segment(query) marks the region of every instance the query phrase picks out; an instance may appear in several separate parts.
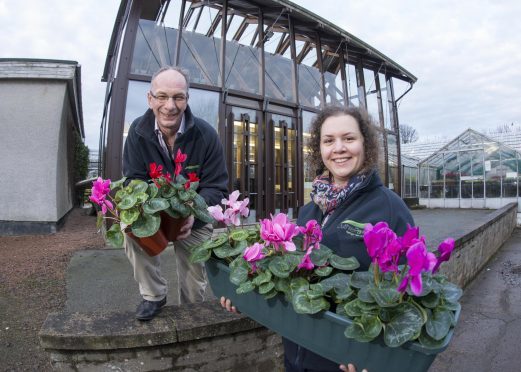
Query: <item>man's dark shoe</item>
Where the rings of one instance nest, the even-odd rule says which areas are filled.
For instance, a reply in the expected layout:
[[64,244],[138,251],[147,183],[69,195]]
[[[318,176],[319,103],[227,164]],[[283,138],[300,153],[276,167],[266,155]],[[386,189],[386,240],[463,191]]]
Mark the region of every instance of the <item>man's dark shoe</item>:
[[153,319],[160,312],[162,307],[166,304],[166,297],[159,301],[152,301],[144,300],[138,305],[136,313],[136,319],[143,321],[147,321]]

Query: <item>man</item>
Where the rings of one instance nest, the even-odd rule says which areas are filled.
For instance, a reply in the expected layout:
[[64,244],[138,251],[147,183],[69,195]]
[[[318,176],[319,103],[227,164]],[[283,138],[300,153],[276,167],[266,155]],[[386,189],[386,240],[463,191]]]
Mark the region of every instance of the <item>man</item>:
[[[189,85],[187,73],[180,68],[168,66],[160,69],[152,77],[150,90],[147,94],[149,109],[132,123],[125,144],[123,158],[123,173],[127,178],[149,180],[149,166],[152,162],[163,165],[164,172],[174,173],[174,158],[179,149],[188,156],[182,167],[198,166],[195,171],[200,179],[198,192],[209,205],[218,205],[227,194],[228,177],[222,145],[215,130],[205,121],[193,115],[188,104],[189,94]],[[212,226],[190,216],[181,227],[180,235],[174,243],[179,287],[178,293],[179,303],[202,301],[206,285],[206,275],[203,264],[190,264],[188,248],[209,239],[212,233]],[[139,284],[140,292],[143,298],[137,309],[136,318],[143,321],[153,319],[166,303],[167,284],[160,270],[160,256],[149,257],[134,240],[125,236],[125,250],[134,270],[134,277]]]

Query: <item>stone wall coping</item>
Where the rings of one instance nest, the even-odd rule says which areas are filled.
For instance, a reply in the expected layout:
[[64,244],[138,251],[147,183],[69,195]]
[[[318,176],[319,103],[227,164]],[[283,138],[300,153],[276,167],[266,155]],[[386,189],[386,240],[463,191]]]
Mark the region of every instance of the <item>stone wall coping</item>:
[[135,320],[135,312],[100,312],[87,314],[63,312],[49,314],[39,333],[40,344],[44,348],[49,349],[72,350],[99,350],[122,349],[163,345],[218,336],[263,327],[244,315],[231,313],[223,310],[217,300],[210,301],[176,306],[165,306],[162,311],[153,321],[145,322]]
[[510,203],[506,205],[483,216],[478,219],[473,224],[470,228],[466,228],[462,226],[463,230],[459,233],[457,238],[455,238],[455,248],[456,250],[460,247],[466,242],[470,240],[483,231],[490,225],[494,223],[506,215],[510,213],[514,208],[517,212],[517,203]]

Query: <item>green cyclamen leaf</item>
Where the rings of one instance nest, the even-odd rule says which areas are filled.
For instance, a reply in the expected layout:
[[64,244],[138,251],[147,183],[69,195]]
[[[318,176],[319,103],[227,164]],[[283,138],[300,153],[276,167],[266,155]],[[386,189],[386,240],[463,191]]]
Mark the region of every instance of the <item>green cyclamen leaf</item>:
[[299,314],[314,314],[320,311],[329,309],[329,304],[327,300],[323,297],[313,298],[315,296],[309,294],[307,290],[303,290],[293,294],[292,302],[295,312]]
[[460,299],[463,293],[462,289],[452,283],[448,282],[443,284],[442,291],[442,296],[446,301],[455,303],[456,302]]
[[140,215],[139,211],[136,207],[131,209],[121,211],[120,215],[120,219],[124,224],[129,225],[133,224],[139,217]]
[[428,308],[433,309],[437,307],[440,301],[440,296],[438,293],[432,292],[425,296],[420,298],[420,301],[422,305]]
[[270,292],[274,287],[275,285],[274,283],[270,281],[270,282],[263,283],[260,285],[258,290],[260,294],[266,294]]
[[107,242],[112,246],[118,248],[122,247],[124,242],[124,237],[122,232],[121,231],[121,227],[119,223],[115,223],[107,230],[106,235]]
[[244,294],[253,291],[255,287],[251,281],[247,281],[245,282],[240,284],[240,286],[236,289],[236,293],[239,294]]
[[166,209],[169,208],[170,205],[168,201],[164,199],[160,198],[154,198],[149,200],[143,204],[143,209],[145,213],[149,214],[153,214]]
[[439,310],[435,309],[430,315],[425,325],[425,330],[429,336],[436,340],[441,340],[445,338],[449,331],[452,324],[452,312],[448,310]]
[[436,340],[429,336],[425,330],[426,329],[422,329],[421,333],[418,339],[421,345],[427,348],[433,349],[437,349],[444,346],[445,344],[445,339],[437,340]]
[[386,325],[384,332],[384,341],[387,346],[392,347],[397,347],[412,339],[419,334],[423,325],[423,316],[416,306],[407,302],[403,302],[393,309],[391,320]]
[[322,280],[318,283],[322,288],[323,292],[327,292],[334,288],[337,289],[341,289],[346,287],[349,286],[350,280],[350,275],[343,273],[337,273],[337,274]]
[[353,323],[346,328],[344,335],[348,338],[353,338],[360,342],[367,342],[371,341],[377,337],[380,333],[383,327],[382,323],[379,318],[375,315],[362,315],[356,319]]
[[329,266],[325,266],[325,267],[316,268],[314,271],[315,274],[321,277],[326,277],[330,275],[333,270],[333,268]]
[[246,281],[248,278],[249,267],[246,261],[245,262],[242,258],[240,259],[244,262],[242,264],[238,264],[233,267],[233,269],[231,266],[230,275],[230,280],[233,284],[238,285],[239,285]]
[[401,293],[397,291],[396,288],[383,288],[373,287],[368,290],[370,294],[378,304],[379,306],[384,307],[392,307],[396,306],[400,298]]
[[329,259],[331,266],[340,270],[353,270],[357,269],[360,265],[358,261],[355,257],[341,257],[337,255],[333,254],[332,254]]
[[136,195],[132,194],[126,194],[128,195],[124,195],[121,200],[117,205],[120,210],[125,210],[134,207],[137,202],[137,198]]
[[146,237],[154,235],[159,229],[161,220],[159,215],[152,215],[144,214],[139,217],[132,225],[131,230],[134,235],[138,237]]
[[148,183],[142,180],[134,179],[126,186],[132,190],[132,193],[139,193],[146,192],[148,189]]
[[241,229],[237,229],[239,230],[233,230],[230,234],[230,238],[235,241],[242,241],[247,240],[247,239],[249,235],[248,231]]
[[358,272],[353,272],[350,279],[350,283],[352,287],[357,288],[362,288],[368,286],[373,280],[373,273],[370,271],[356,271]]
[[251,281],[257,286],[260,286],[265,283],[271,282],[272,274],[268,269],[267,271],[261,272],[257,271],[256,274],[255,278]]
[[309,257],[312,262],[315,266],[324,266],[327,262],[333,253],[332,250],[325,246],[321,245],[320,244],[320,249],[313,249]]
[[191,254],[189,259],[191,263],[203,263],[207,261],[211,256],[211,250],[210,250],[203,246],[198,246],[191,251]]
[[285,255],[281,256],[277,256],[270,260],[269,265],[269,270],[276,276],[280,278],[285,278],[289,277],[290,273],[298,266],[299,261],[297,257],[293,255]]

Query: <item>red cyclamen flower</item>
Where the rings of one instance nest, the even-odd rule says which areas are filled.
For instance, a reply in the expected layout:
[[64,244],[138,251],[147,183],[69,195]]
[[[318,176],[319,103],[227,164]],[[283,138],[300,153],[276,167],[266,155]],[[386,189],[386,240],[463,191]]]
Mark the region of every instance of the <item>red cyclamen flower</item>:
[[150,168],[149,175],[152,179],[156,179],[161,177],[162,175],[163,165],[158,165],[154,162],[149,164]]
[[175,169],[174,173],[176,176],[180,174],[182,170],[182,168],[181,164],[187,159],[187,155],[182,153],[180,149],[179,148],[174,159],[175,165]]

